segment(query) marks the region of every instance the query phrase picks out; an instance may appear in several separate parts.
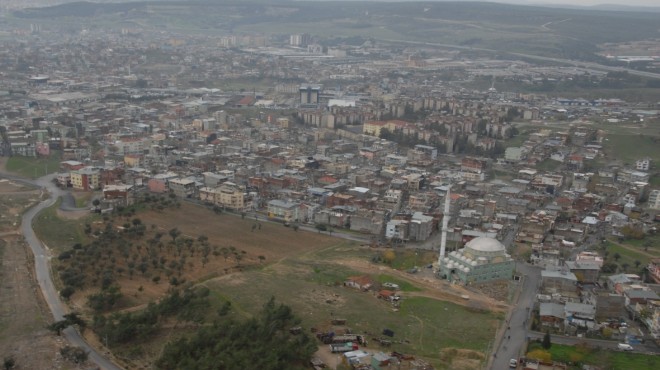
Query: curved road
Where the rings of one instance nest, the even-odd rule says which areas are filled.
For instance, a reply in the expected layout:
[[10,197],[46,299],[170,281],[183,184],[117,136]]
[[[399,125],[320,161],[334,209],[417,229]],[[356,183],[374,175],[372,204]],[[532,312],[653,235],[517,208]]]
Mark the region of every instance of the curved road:
[[[33,218],[42,210],[55,204],[59,196],[72,196],[67,192],[63,191],[53,184],[54,175],[48,175],[34,181],[30,181],[6,174],[0,174],[0,177],[6,178],[46,189],[50,195],[49,199],[43,201],[31,208],[23,215],[21,227],[23,236],[30,247],[34,256],[36,278],[42,291],[43,296],[51,311],[56,321],[63,320],[63,315],[67,313],[67,309],[60,299],[58,292],[55,287],[50,273],[49,252],[45,246],[37,237],[32,227]],[[106,370],[123,370],[86,342],[82,336],[70,326],[62,332],[64,337],[73,345],[85,349],[89,354],[89,360]],[[71,209],[69,202],[69,207],[63,209]]]

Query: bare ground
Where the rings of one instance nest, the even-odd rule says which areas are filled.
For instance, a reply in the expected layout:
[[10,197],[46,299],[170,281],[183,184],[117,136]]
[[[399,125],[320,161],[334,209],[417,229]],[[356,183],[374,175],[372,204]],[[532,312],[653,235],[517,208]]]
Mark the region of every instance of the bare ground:
[[[75,365],[64,360],[58,350],[68,344],[64,339],[56,336],[45,328],[52,320],[52,316],[42,298],[40,289],[34,280],[32,254],[20,235],[20,224],[4,224],[0,239],[0,355],[3,358],[14,357],[18,369],[89,369],[89,364]],[[31,191],[24,191],[19,187],[4,183],[0,190],[0,203],[8,207],[3,209],[3,213],[9,212],[12,216],[21,213],[31,202],[25,201],[22,206],[14,200],[28,200],[39,195]],[[4,164],[4,160],[0,158],[0,168]]]
[[372,274],[387,274],[392,275],[415,284],[424,288],[422,292],[406,292],[405,295],[410,296],[422,296],[450,302],[464,306],[491,310],[495,312],[503,312],[508,309],[508,305],[492,298],[477,294],[457,285],[450,284],[445,281],[437,279],[425,277],[415,274],[411,274],[382,265],[374,265],[368,261],[354,259],[356,260],[344,260],[338,261],[338,263],[352,268],[358,271],[362,271]]

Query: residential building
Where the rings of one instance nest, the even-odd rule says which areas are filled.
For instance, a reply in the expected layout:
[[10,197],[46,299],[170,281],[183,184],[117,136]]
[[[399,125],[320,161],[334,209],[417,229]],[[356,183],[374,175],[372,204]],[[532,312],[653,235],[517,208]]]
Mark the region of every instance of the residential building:
[[180,198],[193,198],[197,193],[197,189],[195,181],[190,179],[184,179],[177,178],[169,180],[168,185],[169,190],[176,196]]
[[90,167],[85,167],[78,170],[70,172],[71,180],[72,187],[77,190],[82,190],[87,191],[92,190],[96,190],[100,189],[100,170]]
[[294,221],[295,222],[300,220],[299,213],[300,203],[287,201],[283,200],[276,199],[268,201],[267,209],[267,213],[269,218],[277,219],[282,220],[286,222]]

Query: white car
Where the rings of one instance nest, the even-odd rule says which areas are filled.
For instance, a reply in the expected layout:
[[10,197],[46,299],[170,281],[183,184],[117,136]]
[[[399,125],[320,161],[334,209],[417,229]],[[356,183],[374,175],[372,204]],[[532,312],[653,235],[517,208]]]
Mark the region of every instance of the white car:
[[516,359],[510,359],[509,366],[511,368],[517,368],[518,362]]
[[620,343],[617,345],[617,349],[619,350],[626,351],[633,351],[633,347],[631,345],[624,343]]

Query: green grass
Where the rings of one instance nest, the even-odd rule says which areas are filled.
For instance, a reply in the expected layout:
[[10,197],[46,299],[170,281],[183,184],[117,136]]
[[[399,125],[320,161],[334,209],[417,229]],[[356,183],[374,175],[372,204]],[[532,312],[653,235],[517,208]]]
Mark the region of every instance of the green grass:
[[659,138],[650,135],[644,132],[640,132],[635,134],[608,134],[604,143],[604,148],[607,154],[611,158],[615,158],[622,161],[627,164],[632,164],[638,159],[648,157],[655,162],[660,161],[660,151],[657,150],[659,142]]
[[90,200],[92,198],[93,194],[88,192],[76,197],[75,198],[75,204],[77,208],[84,208]]
[[[297,316],[301,318],[305,330],[314,327],[321,331],[332,330],[330,319],[340,317],[347,320],[347,326],[357,333],[366,333],[369,338],[380,337],[383,329],[388,328],[395,332],[393,346],[384,350],[417,354],[436,364],[440,363],[439,352],[442,348],[449,347],[467,348],[483,352],[493,337],[501,315],[475,312],[461,306],[424,297],[404,298],[398,311],[385,301],[377,299],[374,294],[344,287],[340,283],[345,276],[361,274],[331,262],[317,263],[310,261],[287,260],[259,270],[248,271],[234,277],[229,276],[211,280],[205,283],[212,291],[218,304],[231,296],[232,306],[236,312],[248,315],[256,313],[272,295],[277,301],[291,306]],[[415,289],[402,281],[386,275],[379,275],[375,279],[395,282],[408,289]],[[379,347],[376,342],[369,347]]]
[[53,151],[50,156],[45,158],[41,157],[36,158],[15,156],[8,159],[6,166],[7,171],[12,172],[24,177],[33,179],[41,177],[50,173],[56,172],[59,168],[59,164],[61,160],[60,152],[56,151]]
[[652,188],[660,188],[660,173],[654,173],[656,174],[652,174],[649,180],[649,183]]
[[60,251],[70,248],[73,244],[86,242],[86,237],[83,231],[85,223],[80,220],[70,220],[61,218],[56,214],[62,200],[58,200],[54,205],[45,209],[34,218],[33,227],[37,236],[42,240],[47,241],[49,248],[54,248]]
[[561,164],[561,162],[549,159],[545,159],[536,165],[536,169],[543,171],[551,172],[556,170]]
[[[618,351],[597,349],[588,347],[581,345],[572,346],[553,344],[549,351],[551,353],[553,361],[569,362],[594,365],[603,368],[614,370],[626,370],[633,369],[638,370],[655,369],[660,368],[660,356],[649,355]],[[540,344],[536,343],[530,345],[530,350],[540,348]],[[573,366],[568,369],[580,369],[580,366]]]
[[525,131],[526,132],[521,132],[517,135],[505,141],[505,147],[520,147],[529,137],[529,132]]
[[[621,267],[625,264],[629,265],[628,271],[633,271],[638,270],[647,266],[650,259],[650,257],[641,253],[636,252],[622,247],[609,241],[606,243],[607,249],[609,253],[608,257],[608,261],[618,263]],[[614,255],[618,253],[621,256],[618,261],[614,261]],[[635,260],[640,262],[639,268],[635,267]]]
[[646,246],[649,249],[643,252],[660,257],[660,234],[652,235],[648,234],[642,239],[631,239],[624,241],[625,245],[641,249],[642,251]]
[[438,349],[448,347],[473,349],[479,351],[485,351],[494,336],[499,317],[489,313],[479,313],[471,312],[464,307],[450,303],[423,297],[406,298],[401,305],[401,310],[397,313],[401,319],[413,317],[419,324],[405,329],[406,336],[416,339],[418,352],[425,356],[433,357]]
[[407,281],[389,275],[383,274],[375,276],[375,280],[381,283],[390,282],[398,285],[401,291],[407,292],[418,291],[423,290]]

